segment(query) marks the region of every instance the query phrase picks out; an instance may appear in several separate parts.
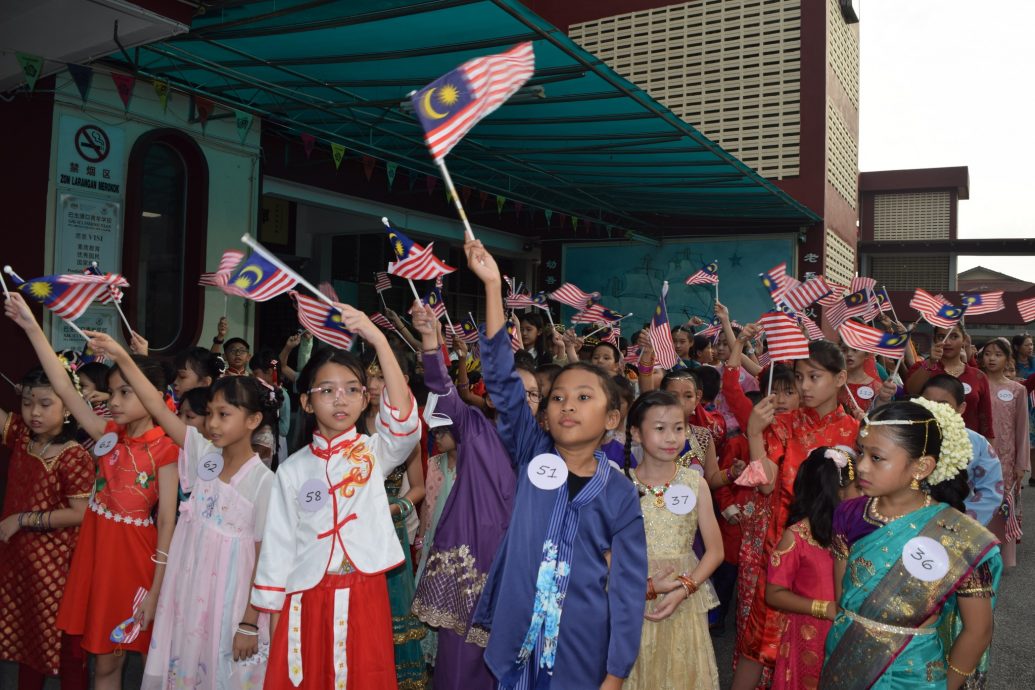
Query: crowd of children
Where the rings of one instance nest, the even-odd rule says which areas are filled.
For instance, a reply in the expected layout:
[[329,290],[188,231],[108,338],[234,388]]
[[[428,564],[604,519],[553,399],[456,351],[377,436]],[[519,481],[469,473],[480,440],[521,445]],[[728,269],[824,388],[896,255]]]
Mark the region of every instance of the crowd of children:
[[485,323],[477,347],[449,340],[431,308],[417,301],[404,319],[387,314],[414,351],[349,305],[339,305],[343,326],[364,342],[363,356],[318,343],[306,332],[258,355],[221,320],[212,349],[192,348],[166,363],[146,356],[147,342],[135,334],[128,350],[106,334],[87,331],[92,361],[56,354],[20,294],[6,297],[5,314],[24,331],[41,364],[20,379],[21,411],[0,411],[1,439],[11,452],[0,529],[0,660],[17,662],[19,689],[38,690],[51,675],[70,688],[120,688],[126,651],[144,654],[143,688],[478,689],[718,688],[719,668],[710,638],[734,616],[733,688],[983,688],[988,679],[993,610],[1002,569],[1014,566],[1021,525],[1019,496],[1030,468],[1035,363],[1030,335],[973,346],[963,325],[936,330],[929,358],[910,353],[903,368],[842,344],[814,339],[804,359],[763,364],[764,339],[756,323],[735,327],[725,306],[715,303],[719,334],[702,335],[692,322],[672,329],[677,365],[661,369],[646,331],[626,341],[599,341],[549,327],[535,310],[507,317],[500,269],[479,241],[465,244],[469,269],[485,287]]

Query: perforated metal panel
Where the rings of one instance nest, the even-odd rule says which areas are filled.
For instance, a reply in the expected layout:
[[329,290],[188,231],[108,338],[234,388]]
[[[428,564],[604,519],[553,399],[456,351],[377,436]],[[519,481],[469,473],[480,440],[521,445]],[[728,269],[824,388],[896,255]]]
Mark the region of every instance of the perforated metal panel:
[[603,18],[570,26],[571,38],[764,176],[777,179],[799,174],[800,100],[800,0],[703,0]]
[[874,199],[874,240],[903,240],[950,239],[951,196],[948,191],[934,191],[930,192],[875,194]]
[[870,275],[877,280],[878,285],[885,285],[890,290],[912,291],[917,286],[929,291],[944,291],[949,289],[950,261],[948,255],[920,255],[912,254],[907,257],[878,255],[870,257]]
[[833,229],[828,228],[826,231],[824,249],[824,275],[839,284],[847,285],[855,275],[857,271],[855,249],[841,238]]
[[827,58],[832,70],[852,104],[858,109],[859,103],[859,44],[857,32],[845,21],[840,8],[839,0],[828,0],[827,21],[828,27]]
[[852,208],[857,207],[858,161],[858,144],[831,100],[827,101],[827,162],[826,179]]

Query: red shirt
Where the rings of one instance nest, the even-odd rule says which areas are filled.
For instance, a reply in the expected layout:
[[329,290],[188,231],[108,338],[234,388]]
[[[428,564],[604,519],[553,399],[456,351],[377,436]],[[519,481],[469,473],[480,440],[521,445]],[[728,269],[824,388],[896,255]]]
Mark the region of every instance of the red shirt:
[[[987,378],[983,372],[974,367],[967,365],[962,373],[957,378],[964,386],[966,408],[962,414],[966,427],[990,439],[994,438],[992,419],[991,394]],[[940,361],[935,364],[931,375],[947,373]],[[925,362],[917,362],[909,371],[909,377],[922,366]]]

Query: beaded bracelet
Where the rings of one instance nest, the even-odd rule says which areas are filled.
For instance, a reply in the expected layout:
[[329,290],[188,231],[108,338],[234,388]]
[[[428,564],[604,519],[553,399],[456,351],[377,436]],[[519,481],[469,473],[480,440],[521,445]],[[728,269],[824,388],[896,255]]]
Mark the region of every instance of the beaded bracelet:
[[947,664],[948,668],[963,677],[967,678],[973,675],[976,669],[974,669],[969,672],[965,672],[961,670],[952,664],[951,660],[947,660]]

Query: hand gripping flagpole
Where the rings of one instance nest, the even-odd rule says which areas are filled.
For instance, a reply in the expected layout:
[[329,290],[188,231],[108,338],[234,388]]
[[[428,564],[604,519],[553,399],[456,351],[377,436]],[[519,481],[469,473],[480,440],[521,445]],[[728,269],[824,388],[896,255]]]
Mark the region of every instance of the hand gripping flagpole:
[[451,196],[465,229],[465,241],[472,241],[476,239],[456,189],[455,188],[445,163],[444,157],[436,157],[435,162],[441,173],[444,181]]
[[[89,342],[90,337],[72,321],[62,318],[63,321],[82,337]],[[23,284],[25,282],[13,269],[10,265],[5,265],[3,271]],[[5,282],[3,286],[5,295],[10,296]]]

